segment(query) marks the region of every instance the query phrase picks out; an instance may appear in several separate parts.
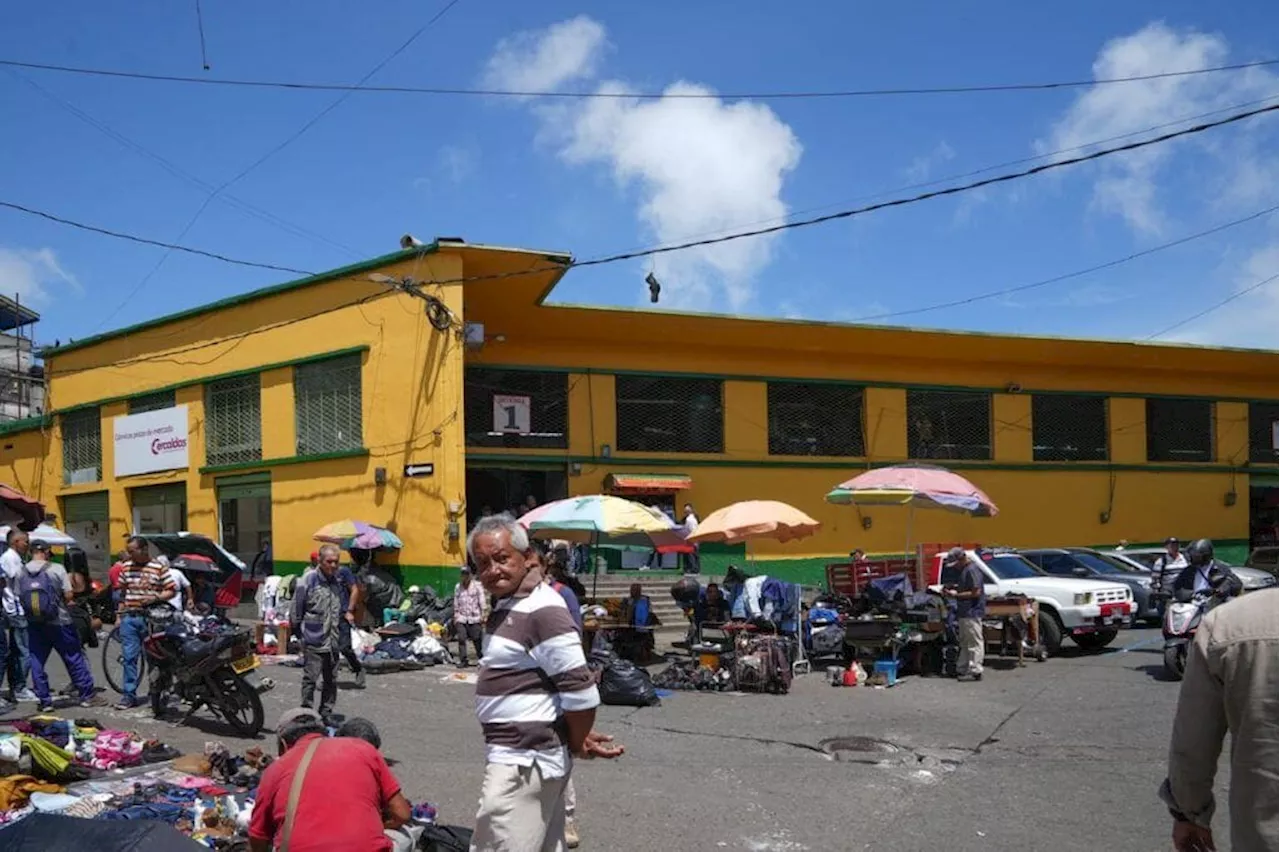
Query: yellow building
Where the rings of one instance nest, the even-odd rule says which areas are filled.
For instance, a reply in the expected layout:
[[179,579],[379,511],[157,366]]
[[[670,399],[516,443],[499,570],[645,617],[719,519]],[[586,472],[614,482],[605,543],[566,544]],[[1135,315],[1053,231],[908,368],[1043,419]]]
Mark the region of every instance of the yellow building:
[[[0,427],[0,478],[44,501],[71,533],[105,551],[117,551],[130,530],[188,529],[219,538],[227,548],[251,559],[269,538],[278,570],[297,570],[314,547],[310,534],[325,522],[350,517],[390,526],[406,542],[398,561],[404,581],[451,586],[468,520],[486,509],[607,490],[632,494],[677,512],[689,502],[702,514],[734,500],[765,497],[790,501],[824,522],[819,535],[795,544],[751,546],[759,570],[792,579],[817,579],[825,562],[858,546],[872,553],[902,551],[908,538],[905,511],[829,506],[822,496],[834,486],[868,467],[918,458],[959,470],[984,489],[1002,509],[995,520],[916,512],[912,541],[973,540],[1019,546],[1158,542],[1168,535],[1212,538],[1232,557],[1276,534],[1277,354],[1268,352],[867,327],[543,304],[572,261],[565,255],[439,241],[46,351],[50,415]],[[718,570],[741,550],[705,548],[704,562]],[[609,555],[611,567],[637,567],[635,554]]]

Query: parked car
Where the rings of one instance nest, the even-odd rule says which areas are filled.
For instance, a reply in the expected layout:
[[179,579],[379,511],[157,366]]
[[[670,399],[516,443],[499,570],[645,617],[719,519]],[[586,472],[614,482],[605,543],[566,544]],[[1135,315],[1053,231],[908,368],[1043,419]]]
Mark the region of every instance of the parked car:
[[[1266,570],[1256,567],[1234,566],[1219,560],[1221,564],[1227,565],[1241,581],[1244,593],[1277,586],[1277,578],[1275,574]],[[1136,561],[1150,568],[1159,556],[1166,551],[1162,548],[1153,548],[1131,549],[1127,548],[1118,554]]]
[[1159,621],[1160,615],[1151,594],[1152,578],[1149,570],[1137,567],[1132,563],[1089,548],[1069,547],[1061,548],[1024,549],[1019,552],[1047,573],[1054,576],[1098,579],[1122,583],[1130,588],[1135,604],[1134,620]]
[[[985,578],[984,589],[988,596],[1022,594],[1037,601],[1040,606],[1040,640],[1049,654],[1057,654],[1064,636],[1069,635],[1077,645],[1086,650],[1100,650],[1115,639],[1119,630],[1129,625],[1133,608],[1132,594],[1128,586],[1121,583],[1049,575],[1015,551],[984,548],[980,551],[967,550],[969,560],[978,566]],[[958,584],[960,569],[943,567],[944,553],[939,553],[925,568],[927,585],[934,589],[946,584]]]
[[1245,567],[1252,569],[1265,571],[1275,577],[1277,573],[1278,546],[1266,546],[1254,548],[1245,562]]

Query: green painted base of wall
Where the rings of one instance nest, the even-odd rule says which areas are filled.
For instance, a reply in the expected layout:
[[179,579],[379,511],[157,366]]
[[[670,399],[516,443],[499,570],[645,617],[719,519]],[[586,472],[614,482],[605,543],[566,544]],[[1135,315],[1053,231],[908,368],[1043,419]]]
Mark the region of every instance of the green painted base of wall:
[[[431,586],[439,596],[447,597],[451,595],[459,578],[459,570],[457,566],[430,566],[389,564],[385,567],[404,589],[413,586]],[[276,561],[274,565],[274,573],[278,575],[288,575],[301,574],[307,566],[306,562]]]

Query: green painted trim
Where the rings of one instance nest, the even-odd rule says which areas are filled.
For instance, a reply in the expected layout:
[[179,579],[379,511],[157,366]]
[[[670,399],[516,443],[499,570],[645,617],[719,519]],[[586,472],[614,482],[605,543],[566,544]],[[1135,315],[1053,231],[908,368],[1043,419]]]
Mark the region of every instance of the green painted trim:
[[[907,463],[914,460],[876,461],[850,458],[846,461],[803,461],[798,457],[790,457],[786,460],[764,459],[729,459],[717,457],[692,455],[676,458],[631,457],[616,455],[609,457],[570,454],[541,456],[514,454],[466,452],[467,462],[478,461],[499,465],[503,463],[536,463],[549,466],[576,463],[606,466],[712,467],[863,470]],[[955,460],[936,460],[950,469],[967,470],[1113,472],[1202,473],[1251,473],[1259,471],[1263,466],[1251,464],[1237,466],[1209,463],[1199,464],[1113,464],[1097,462],[1042,462],[1026,463]],[[1264,469],[1269,472],[1277,469],[1272,466]]]
[[235,307],[307,287],[371,270],[415,256],[435,253],[439,247],[437,241],[426,245],[387,254],[346,266],[298,279],[268,286],[170,314],[59,346],[43,348],[40,353],[44,359],[96,345],[109,340],[217,311]]
[[54,422],[51,413],[46,415],[36,416],[0,423],[0,437],[31,430],[48,428]]
[[[471,364],[478,367],[536,372],[578,373],[588,375],[622,375],[677,378],[787,383],[826,384],[884,389],[927,390],[958,392],[978,392],[996,394],[1009,394],[1005,386],[989,387],[873,381],[854,378],[813,378],[773,376],[749,374],[718,374],[645,370],[611,369],[604,370],[590,367],[536,366],[483,362]],[[1217,402],[1275,402],[1269,399],[1226,397],[1190,394],[1164,394],[1092,390],[1060,390],[1023,388],[1016,396],[1049,395],[1079,397],[1105,397],[1151,399],[1201,399]]]
[[110,397],[54,410],[51,414],[65,414],[114,403],[181,389],[241,377],[255,375],[271,370],[325,361],[345,356],[369,351],[371,347],[367,344],[314,354],[230,372],[215,374],[125,395]]
[[357,449],[310,455],[279,458],[212,466],[205,466],[198,469],[201,474],[216,474],[243,471],[252,471],[265,468],[302,464],[332,460],[367,457],[370,453],[366,447]]
[[[411,565],[386,563],[382,566],[405,588],[415,585],[424,586],[432,586],[440,597],[450,597],[459,578],[459,566],[447,565]],[[273,563],[275,574],[280,576],[299,575],[306,569],[308,563],[300,561],[287,561],[277,560]]]
[[1251,473],[1249,476],[1249,487],[1266,487],[1275,488],[1280,487],[1280,474],[1274,473]]

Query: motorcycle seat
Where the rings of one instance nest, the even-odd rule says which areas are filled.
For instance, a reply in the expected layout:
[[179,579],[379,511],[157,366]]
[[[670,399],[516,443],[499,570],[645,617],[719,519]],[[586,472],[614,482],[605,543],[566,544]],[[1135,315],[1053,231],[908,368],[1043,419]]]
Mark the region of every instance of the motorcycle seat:
[[183,656],[189,660],[200,659],[218,653],[235,645],[239,637],[234,634],[222,634],[208,639],[194,638],[183,643],[182,650]]

